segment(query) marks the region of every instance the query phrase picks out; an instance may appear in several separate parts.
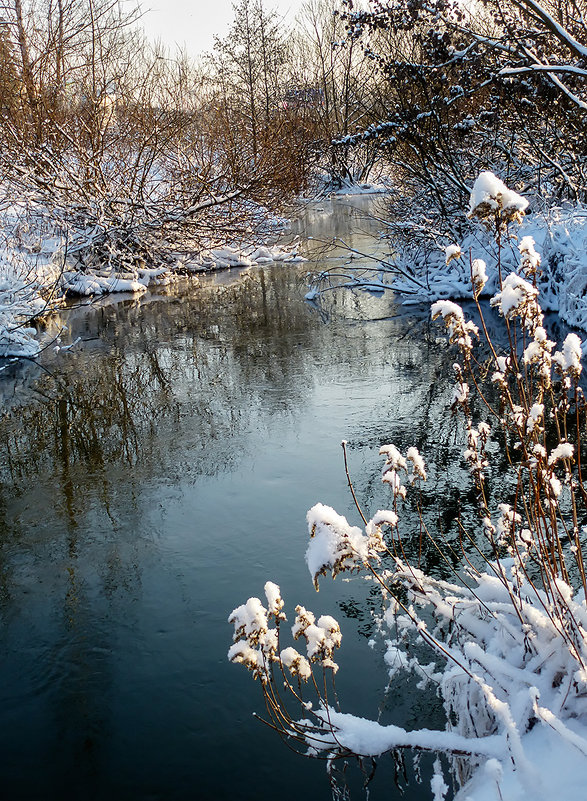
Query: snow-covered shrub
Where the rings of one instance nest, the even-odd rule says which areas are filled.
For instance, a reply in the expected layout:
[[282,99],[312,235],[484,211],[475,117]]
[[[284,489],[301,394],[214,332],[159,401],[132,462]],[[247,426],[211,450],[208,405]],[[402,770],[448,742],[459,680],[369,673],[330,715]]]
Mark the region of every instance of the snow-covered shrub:
[[36,357],[41,347],[36,330],[32,325],[32,321],[42,316],[60,303],[61,293],[57,287],[60,278],[59,239],[43,230],[42,224],[32,226],[24,210],[13,206],[8,213],[1,214],[2,238],[0,245],[0,357]]
[[[410,531],[403,528],[402,513],[407,495],[428,476],[424,460],[414,447],[403,453],[391,443],[382,446],[383,482],[391,489],[391,507],[367,518],[355,500],[363,526],[353,525],[326,505],[318,504],[308,512],[309,544],[305,558],[316,586],[320,575],[362,570],[381,589],[380,629],[386,641],[391,681],[402,670],[436,686],[446,712],[445,730],[409,730],[343,713],[327,692],[326,674],[334,680],[333,650],[341,643],[340,629],[332,618],[319,618],[297,606],[292,635],[306,638],[305,655],[281,643],[284,620],[281,597],[266,585],[268,608],[253,598],[231,614],[236,636],[228,658],[245,663],[260,679],[272,724],[303,745],[312,756],[368,758],[405,748],[446,755],[458,799],[474,801],[563,798],[580,801],[587,768],[587,579],[584,560],[587,500],[581,467],[585,404],[581,385],[581,340],[571,332],[558,349],[545,330],[538,283],[540,258],[529,236],[519,241],[518,270],[501,278],[499,257],[491,266],[470,260],[471,277],[481,325],[473,325],[455,302],[440,299],[431,306],[432,317],[442,322],[459,354],[454,367],[456,382],[452,398],[453,410],[462,416],[466,443],[463,455],[476,493],[477,517],[473,526],[459,519],[460,565],[454,566],[455,548],[422,522],[422,530],[445,563],[452,580],[428,575],[409,555]],[[471,195],[470,214],[493,228],[500,242],[524,213],[525,200],[485,173]],[[478,295],[491,271],[499,273],[492,304],[501,315],[509,347],[503,349],[489,337]],[[487,484],[493,470],[491,441],[498,441],[510,467],[501,498],[492,500]],[[435,801],[445,799],[449,790],[437,759],[430,791]],[[290,713],[279,686],[282,675],[293,699],[302,703],[301,716]],[[301,690],[307,684],[315,693],[311,704]]]

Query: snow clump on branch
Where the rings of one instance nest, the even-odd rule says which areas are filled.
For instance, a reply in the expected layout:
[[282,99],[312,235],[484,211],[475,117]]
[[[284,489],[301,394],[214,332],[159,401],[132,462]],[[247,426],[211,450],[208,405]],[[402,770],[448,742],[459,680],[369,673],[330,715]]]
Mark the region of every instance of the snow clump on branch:
[[521,222],[523,215],[529,204],[527,200],[515,192],[511,190],[498,178],[491,171],[485,171],[480,173],[474,184],[470,197],[469,212],[469,217],[478,217],[482,222],[489,223],[496,219],[503,223]]

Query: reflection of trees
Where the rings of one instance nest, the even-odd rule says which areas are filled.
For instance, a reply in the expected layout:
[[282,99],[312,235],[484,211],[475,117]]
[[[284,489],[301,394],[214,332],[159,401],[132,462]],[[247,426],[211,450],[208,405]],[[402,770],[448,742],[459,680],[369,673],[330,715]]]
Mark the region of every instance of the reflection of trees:
[[[295,401],[296,387],[290,376],[300,373],[301,352],[284,359],[289,344],[282,342],[284,332],[302,331],[313,323],[301,303],[298,309],[279,300],[284,281],[258,274],[246,277],[241,283],[139,308],[122,304],[88,312],[81,334],[91,345],[60,358],[58,375],[41,374],[31,382],[29,399],[13,404],[0,425],[0,438],[5,449],[4,480],[20,481],[42,471],[60,474],[62,490],[67,492],[86,475],[99,473],[114,462],[147,469],[148,462],[161,466],[157,442],[165,433],[189,437],[191,443],[203,444],[236,433],[240,410],[261,403],[263,391],[270,384],[277,385],[283,397]],[[268,369],[261,359],[278,357],[280,370]],[[271,395],[263,399],[264,413],[271,413]],[[205,472],[224,468],[221,461],[215,466],[207,464]],[[182,431],[186,414],[190,417],[189,431]],[[101,345],[91,348],[93,337],[100,337]],[[200,458],[210,453],[209,447],[201,447]],[[271,295],[269,302],[260,302],[261,295]]]
[[[151,487],[159,481],[175,483],[241,466],[252,446],[272,429],[270,418],[302,414],[318,370],[340,364],[366,371],[385,360],[385,341],[362,326],[324,325],[303,301],[305,269],[277,265],[243,274],[237,283],[176,292],[140,306],[129,302],[64,315],[72,339],[82,336],[82,347],[54,358],[48,350],[44,365],[52,373],[31,369],[0,420],[0,447],[4,456],[0,463],[0,603],[5,617],[15,620],[2,636],[12,664],[51,665],[50,725],[61,745],[49,784],[61,783],[73,758],[78,766],[73,781],[94,781],[114,723],[107,705],[115,671],[112,620],[133,620],[133,599],[141,597],[145,556],[152,546],[145,530]],[[29,617],[42,622],[34,632],[23,635]],[[73,798],[75,788],[62,792],[52,789],[53,797]]]

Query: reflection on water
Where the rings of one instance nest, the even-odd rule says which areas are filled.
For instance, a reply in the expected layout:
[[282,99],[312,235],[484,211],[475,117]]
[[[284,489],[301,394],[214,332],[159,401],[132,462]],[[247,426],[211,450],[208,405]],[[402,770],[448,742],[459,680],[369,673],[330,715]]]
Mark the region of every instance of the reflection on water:
[[[362,503],[373,510],[388,502],[379,479],[378,447],[383,439],[438,455],[437,484],[446,480],[444,463],[456,454],[442,381],[447,355],[431,344],[422,321],[397,317],[391,300],[346,292],[330,296],[327,321],[304,301],[306,265],[273,265],[243,273],[232,283],[224,276],[197,289],[179,285],[168,294],[64,313],[68,337],[83,340],[71,353],[46,351],[41,364],[17,368],[1,382],[5,410],[0,421],[0,587],[1,733],[4,797],[11,799],[165,799],[203,799],[330,798],[322,765],[293,756],[274,735],[250,717],[260,698],[243,670],[227,663],[228,613],[271,578],[281,584],[286,600],[340,617],[345,638],[339,688],[345,709],[377,716],[386,674],[382,662],[367,647],[373,602],[365,582],[325,583],[316,597],[304,564],[306,509],[320,500],[355,518],[341,465],[340,440],[349,440],[351,466]],[[412,725],[419,699],[387,698],[395,720]],[[388,782],[374,786],[372,797],[395,798]],[[429,514],[451,518],[450,493],[447,512],[436,506]],[[427,499],[433,505],[434,480]]]

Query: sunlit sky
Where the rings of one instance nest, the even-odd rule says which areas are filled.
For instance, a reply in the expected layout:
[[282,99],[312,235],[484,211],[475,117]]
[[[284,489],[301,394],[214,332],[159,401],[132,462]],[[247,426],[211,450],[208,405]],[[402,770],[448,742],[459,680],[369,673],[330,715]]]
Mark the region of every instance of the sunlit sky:
[[[171,47],[175,45],[186,48],[188,54],[194,55],[212,48],[214,35],[226,36],[233,16],[232,9],[232,0],[141,0],[141,6],[144,13],[141,24],[150,39],[159,39],[165,44]],[[264,4],[267,9],[275,10],[289,22],[292,22],[303,0],[268,0]]]

